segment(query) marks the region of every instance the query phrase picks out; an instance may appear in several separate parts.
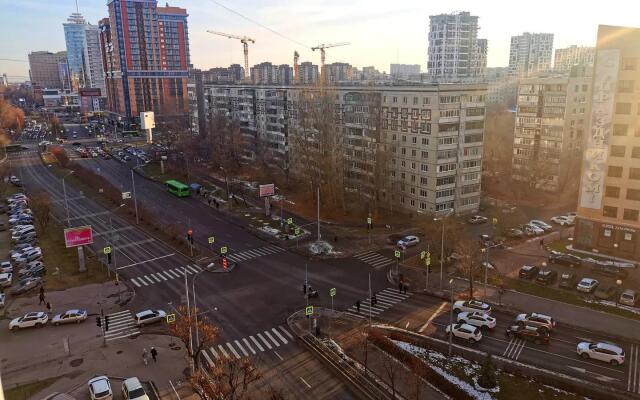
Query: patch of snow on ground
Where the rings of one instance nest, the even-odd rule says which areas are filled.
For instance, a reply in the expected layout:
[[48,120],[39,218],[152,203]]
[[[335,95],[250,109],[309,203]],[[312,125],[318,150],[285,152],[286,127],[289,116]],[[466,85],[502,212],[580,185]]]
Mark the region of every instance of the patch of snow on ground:
[[611,301],[603,300],[590,300],[586,299],[585,302],[587,303],[604,305],[605,306],[616,308],[616,307],[633,313],[636,314],[640,315],[640,309],[635,307],[632,307]]

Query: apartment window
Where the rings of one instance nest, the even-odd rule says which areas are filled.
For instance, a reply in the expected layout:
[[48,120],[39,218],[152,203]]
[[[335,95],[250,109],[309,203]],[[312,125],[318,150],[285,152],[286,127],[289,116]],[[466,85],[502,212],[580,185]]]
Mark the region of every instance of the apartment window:
[[471,143],[482,142],[483,138],[483,135],[481,134],[472,134],[468,135],[465,135],[464,143]]
[[616,218],[617,216],[617,207],[608,206],[604,206],[603,209],[603,216],[605,217]]
[[387,101],[387,97],[385,96],[383,96],[383,103],[386,103]]
[[423,172],[427,172],[428,170],[428,165],[426,164],[421,164],[421,171]]
[[426,120],[430,120],[431,118],[431,110],[427,109],[423,109],[422,111],[421,109],[421,119]]
[[424,185],[427,185],[428,181],[429,180],[425,177],[421,177],[420,179],[420,183]]
[[416,157],[416,150],[414,149],[411,150],[411,155],[412,157]]
[[[414,195],[415,193],[415,188],[413,187],[410,188],[410,193]],[[414,201],[412,200],[411,200],[412,202]]]
[[402,155],[406,155],[406,148],[401,148],[401,153]]
[[621,178],[622,176],[623,171],[623,167],[617,166],[609,166],[608,169],[608,177],[610,177]]
[[423,100],[423,105],[427,105],[430,104],[430,98],[428,97],[424,97]]
[[415,97],[413,99],[413,104],[416,105],[418,104],[418,99],[419,98]]
[[397,98],[395,95],[392,100],[393,103],[397,103]]
[[618,92],[621,93],[632,93],[634,89],[634,81],[632,80],[620,80],[618,83]]
[[634,158],[640,158],[640,147],[636,147],[638,146],[632,148],[631,157]]
[[424,145],[428,145],[428,139],[426,138],[422,138],[421,142],[423,146]]
[[625,156],[626,148],[625,146],[614,145],[610,145],[610,155],[613,157],[623,157]]
[[624,124],[614,124],[613,129],[613,135],[616,136],[625,136],[627,135],[628,125]]
[[423,197],[427,197],[427,190],[421,189],[420,192],[420,196]]
[[635,71],[636,69],[637,63],[637,59],[635,58],[623,58],[622,61],[622,70],[629,71]]
[[615,113],[617,114],[628,115],[631,113],[631,103],[616,103]]
[[437,178],[437,181],[436,186],[440,186],[444,185],[453,184],[455,183],[455,176],[449,176],[447,177]]
[[461,194],[467,194],[471,193],[480,192],[480,184],[473,184],[471,185],[467,185],[462,187],[461,192]]
[[484,121],[469,121],[471,122],[466,122],[466,127],[464,127],[468,130],[475,129],[482,129],[484,126]]
[[422,151],[421,154],[421,158],[424,159],[428,159],[428,152],[426,151]]
[[415,200],[411,199],[410,202],[410,204],[412,207],[415,206]]
[[481,163],[481,161],[479,160],[469,160],[463,162],[463,167],[464,169],[471,168],[479,167]]
[[440,99],[440,103],[443,104],[456,103],[460,101],[460,96],[441,96]]
[[403,97],[403,104],[407,104],[407,97]]
[[630,168],[629,173],[629,179],[638,180],[640,180],[640,168]]
[[405,160],[401,160],[401,166],[404,167],[406,166],[406,164]]
[[402,142],[406,142],[406,135],[402,135],[401,140],[402,138]]
[[421,210],[425,210],[427,207],[426,203],[422,202],[420,202],[420,208]]
[[396,134],[392,134],[392,141],[398,140],[397,139],[397,138]]
[[633,221],[638,221],[639,215],[639,210],[631,209],[624,209],[623,214],[623,218],[624,220]]
[[453,189],[447,189],[439,191],[436,192],[436,198],[439,198],[453,196],[455,193],[455,189],[451,188]]
[[627,200],[640,201],[640,189],[634,189],[628,188],[627,191],[626,198]]
[[412,137],[412,143],[415,144],[417,143],[417,137]]
[[612,233],[612,230],[610,229],[604,229],[603,232],[603,236],[606,237],[611,237]]
[[413,162],[411,164],[411,169],[415,169],[414,170],[416,169],[416,164],[417,163]]
[[605,196],[608,197],[615,198],[619,198],[620,192],[620,188],[615,186],[606,186],[605,191]]
[[456,164],[454,163],[449,163],[447,164],[443,164],[438,166],[438,172],[445,172],[452,171],[456,170]]

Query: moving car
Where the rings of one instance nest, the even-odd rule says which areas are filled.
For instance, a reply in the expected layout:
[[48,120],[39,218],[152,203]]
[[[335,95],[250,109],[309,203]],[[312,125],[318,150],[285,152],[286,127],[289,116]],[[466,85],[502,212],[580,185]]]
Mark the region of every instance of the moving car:
[[531,326],[544,331],[550,332],[556,325],[555,320],[550,316],[538,313],[523,313],[516,316],[516,324],[520,326]]
[[619,301],[622,304],[631,306],[635,306],[638,298],[637,292],[635,290],[629,289],[625,289],[620,296]]
[[512,238],[520,238],[524,236],[525,234],[523,231],[523,230],[516,228],[509,228],[506,233],[506,236]]
[[582,264],[582,259],[579,257],[570,254],[566,254],[557,252],[551,252],[548,258],[549,263],[552,263],[562,265],[566,265],[572,267],[580,267]]
[[110,382],[107,376],[98,376],[89,380],[88,383],[91,400],[113,400],[113,393],[111,387]]
[[122,384],[122,396],[124,400],[150,400],[143,388],[138,378],[133,377],[124,380]]
[[471,312],[478,311],[483,312],[487,314],[490,314],[492,310],[491,306],[489,304],[476,300],[459,300],[454,303],[453,308],[454,313],[467,312]]
[[476,312],[462,312],[457,315],[458,323],[462,323],[472,325],[481,328],[487,328],[491,329],[495,328],[496,324],[496,319],[483,312],[474,311]]
[[617,297],[617,289],[615,285],[603,284],[598,286],[595,290],[594,295],[597,298],[604,300],[608,300]]
[[82,309],[72,309],[65,312],[61,314],[57,314],[52,318],[51,323],[57,326],[61,324],[72,323],[81,323],[87,319],[87,311]]
[[534,225],[542,229],[546,232],[553,230],[553,227],[550,225],[541,220],[532,220],[528,222],[530,225]]
[[578,284],[576,287],[577,290],[586,293],[592,293],[599,284],[599,281],[595,279],[591,278],[583,278]]
[[572,273],[562,273],[560,277],[559,287],[562,288],[572,288],[576,286],[577,280],[578,279],[576,274]]
[[525,325],[513,325],[508,327],[506,331],[506,336],[511,338],[512,337],[534,342],[537,344],[548,344],[550,337],[548,330],[538,329],[537,327]]
[[587,359],[593,359],[607,362],[614,366],[624,364],[625,354],[624,350],[616,345],[602,342],[595,343],[589,342],[580,342],[577,346],[577,352],[580,357]]
[[9,324],[9,329],[13,331],[20,329],[31,327],[35,327],[38,328],[46,324],[48,320],[48,315],[44,312],[30,312],[22,317],[16,318],[12,320]]
[[452,333],[456,337],[467,340],[472,344],[481,340],[482,338],[482,334],[479,328],[468,324],[462,323],[451,325],[446,326],[446,333],[448,334]]
[[574,225],[574,219],[564,215],[560,216],[555,216],[550,219],[551,222],[558,224],[562,226],[570,226]]
[[536,278],[536,282],[544,285],[548,285],[554,283],[557,279],[558,275],[556,271],[554,270],[550,270],[546,269],[548,270],[540,270]]
[[136,323],[138,326],[142,326],[162,321],[166,316],[165,311],[161,310],[154,310],[148,309],[150,310],[145,310],[137,313],[135,316]]
[[470,218],[469,218],[467,222],[471,224],[482,224],[487,222],[488,220],[488,218],[483,216],[477,215],[475,215]]
[[524,231],[527,236],[536,236],[544,234],[544,230],[541,228],[535,225],[531,224],[527,224],[522,226],[523,231]]
[[532,279],[538,275],[539,271],[539,267],[530,265],[524,265],[519,271],[519,277],[525,279]]
[[418,237],[414,235],[408,235],[399,240],[397,244],[398,247],[404,249],[417,245],[420,241]]

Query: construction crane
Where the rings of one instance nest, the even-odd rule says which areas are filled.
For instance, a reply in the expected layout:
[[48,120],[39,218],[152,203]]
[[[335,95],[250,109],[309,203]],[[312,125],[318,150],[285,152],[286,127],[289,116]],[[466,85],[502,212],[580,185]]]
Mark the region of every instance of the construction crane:
[[298,84],[299,82],[299,65],[298,67],[299,53],[296,51],[294,51],[294,84]]
[[215,31],[207,30],[208,33],[225,37],[232,39],[236,39],[240,41],[243,45],[244,55],[244,68],[245,80],[249,80],[248,54],[248,46],[249,42],[254,43],[255,45],[255,40],[247,36],[238,36],[224,33]]
[[325,44],[321,44],[317,46],[311,48],[312,51],[319,50],[320,50],[321,58],[321,80],[324,84],[325,78],[325,70],[324,66],[325,62],[325,49],[328,48],[336,47],[341,46],[348,45],[351,43],[345,42],[338,42],[340,43]]

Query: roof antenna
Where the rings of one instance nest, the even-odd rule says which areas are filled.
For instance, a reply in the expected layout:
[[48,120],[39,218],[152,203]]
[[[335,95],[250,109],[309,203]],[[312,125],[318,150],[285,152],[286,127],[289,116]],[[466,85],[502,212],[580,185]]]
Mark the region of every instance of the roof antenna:
[[76,8],[76,13],[79,13],[78,2],[79,1],[75,0]]

